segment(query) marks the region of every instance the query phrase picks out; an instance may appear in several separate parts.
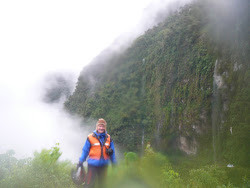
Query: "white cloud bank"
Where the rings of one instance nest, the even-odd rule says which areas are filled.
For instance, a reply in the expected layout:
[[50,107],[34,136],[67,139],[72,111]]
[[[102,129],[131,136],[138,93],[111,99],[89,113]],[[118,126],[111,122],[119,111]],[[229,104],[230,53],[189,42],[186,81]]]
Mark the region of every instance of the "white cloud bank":
[[41,89],[39,84],[44,76],[49,72],[54,71],[61,71],[74,72],[76,81],[79,72],[88,63],[101,51],[108,46],[120,35],[123,33],[139,34],[149,24],[144,20],[150,19],[155,12],[168,4],[175,2],[180,6],[190,1],[159,0],[155,1],[149,0],[142,0],[138,1],[130,0],[83,1],[77,0],[73,1],[59,0],[44,0],[40,1],[32,0],[4,0],[0,2],[0,123],[0,153],[4,152],[8,149],[14,149],[19,157],[31,156],[34,151],[52,147],[56,142],[60,142],[64,158],[68,158],[74,161],[78,160],[83,145],[87,134],[91,130],[85,131],[79,127],[80,123],[79,119],[71,117],[61,110],[60,104],[50,106],[41,102],[40,97]]

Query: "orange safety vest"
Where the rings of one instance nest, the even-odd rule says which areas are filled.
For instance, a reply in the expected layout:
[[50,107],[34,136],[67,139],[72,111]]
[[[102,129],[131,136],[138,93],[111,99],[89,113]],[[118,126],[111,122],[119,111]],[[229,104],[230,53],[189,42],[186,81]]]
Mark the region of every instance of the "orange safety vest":
[[106,134],[105,142],[104,145],[106,146],[102,146],[101,143],[97,137],[94,133],[88,135],[88,139],[91,145],[89,155],[90,158],[99,160],[103,157],[106,160],[110,158],[108,154],[107,156],[106,149],[107,148],[111,147],[110,146],[110,135]]

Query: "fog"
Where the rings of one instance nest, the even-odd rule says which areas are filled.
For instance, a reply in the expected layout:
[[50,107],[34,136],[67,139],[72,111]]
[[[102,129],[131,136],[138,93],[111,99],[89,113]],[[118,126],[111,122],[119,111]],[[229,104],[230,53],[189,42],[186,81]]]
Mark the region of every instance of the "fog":
[[[153,1],[149,0],[134,1],[130,0],[124,1],[115,0],[99,1],[81,1],[47,0],[40,1],[24,0],[22,1],[14,0],[0,2],[0,105],[0,154],[10,149],[14,150],[17,157],[21,158],[31,156],[35,150],[39,151],[43,148],[48,148],[53,147],[56,143],[60,143],[60,147],[63,153],[61,158],[77,161],[84,143],[87,135],[95,128],[94,123],[88,128],[82,124],[82,119],[76,116],[72,116],[63,110],[63,104],[65,97],[60,98],[56,103],[47,103],[42,100],[45,88],[50,88],[49,81],[44,78],[48,75],[56,72],[73,75],[71,78],[74,85],[81,70],[96,56],[103,50],[112,44],[118,37],[121,41],[125,42],[134,38],[161,20],[157,12],[172,11],[192,0],[157,0]],[[169,7],[168,11],[165,7]]]
[[[240,41],[247,44],[249,36],[248,27],[250,26],[247,24],[243,24],[249,22],[249,0],[219,0],[221,1],[212,0],[210,1],[207,1],[207,10],[205,10],[209,16],[209,21],[211,25],[209,30],[212,38],[218,43],[226,45],[235,49],[246,44],[239,44]],[[239,49],[244,51],[244,48]]]

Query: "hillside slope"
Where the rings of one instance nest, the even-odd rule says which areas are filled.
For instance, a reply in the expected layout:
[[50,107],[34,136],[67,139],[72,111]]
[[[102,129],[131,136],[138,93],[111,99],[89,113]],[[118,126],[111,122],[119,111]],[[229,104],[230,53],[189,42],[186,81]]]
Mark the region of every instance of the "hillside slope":
[[226,160],[236,163],[249,164],[248,156],[249,152],[247,145],[250,141],[248,136],[250,124],[250,84],[249,53],[249,1],[231,1],[237,4],[237,8],[232,5],[229,18],[216,4],[199,1],[184,7],[180,11],[168,16],[164,22],[149,30],[143,35],[136,39],[128,49],[120,53],[112,53],[105,51],[101,54],[88,66],[84,68],[79,77],[76,90],[65,103],[65,107],[72,113],[77,113],[87,121],[91,119],[104,118],[108,123],[108,131],[119,146],[129,150],[137,151],[144,147],[144,143],[150,142],[153,146],[159,150],[168,152],[180,150],[188,154],[205,154],[215,160]]

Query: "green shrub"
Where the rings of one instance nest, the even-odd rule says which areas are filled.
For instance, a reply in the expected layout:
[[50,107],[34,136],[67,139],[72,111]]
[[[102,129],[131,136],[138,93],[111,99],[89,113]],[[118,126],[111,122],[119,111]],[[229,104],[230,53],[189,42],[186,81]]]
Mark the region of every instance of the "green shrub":
[[198,187],[204,188],[217,187],[215,186],[223,185],[226,181],[227,183],[227,177],[226,172],[222,169],[215,165],[209,165],[211,166],[206,166],[200,169],[196,169],[190,170],[190,175],[189,186],[191,187],[200,188]]
[[136,153],[131,152],[125,153],[125,157],[124,161],[121,161],[119,165],[112,169],[109,169],[108,182],[108,187],[117,187],[123,185],[123,187],[134,187],[138,188],[143,187],[155,188],[176,187],[181,187],[181,180],[178,173],[173,170],[166,156],[159,153],[154,152],[150,146],[147,146],[144,157],[139,158]]
[[[15,159],[14,162],[9,165],[8,173],[5,172],[5,176],[0,181],[0,187],[16,188],[17,187],[28,187],[32,188],[37,187],[41,188],[54,187],[75,187],[71,179],[70,175],[71,163],[67,161],[60,162],[59,159],[62,153],[61,153],[57,143],[56,147],[52,147],[50,150],[44,149],[40,152],[34,152],[34,158],[30,159],[31,158],[19,160]],[[3,165],[1,165],[1,170]]]

